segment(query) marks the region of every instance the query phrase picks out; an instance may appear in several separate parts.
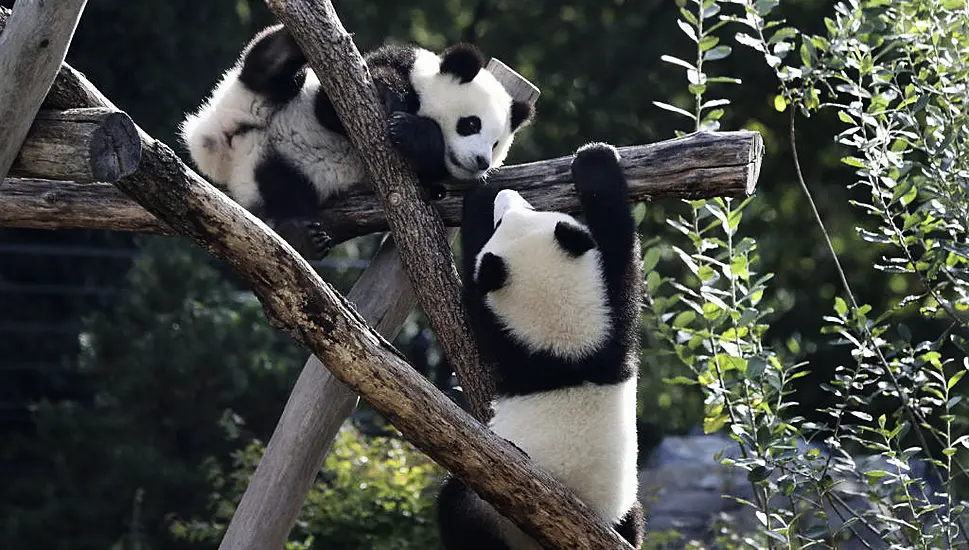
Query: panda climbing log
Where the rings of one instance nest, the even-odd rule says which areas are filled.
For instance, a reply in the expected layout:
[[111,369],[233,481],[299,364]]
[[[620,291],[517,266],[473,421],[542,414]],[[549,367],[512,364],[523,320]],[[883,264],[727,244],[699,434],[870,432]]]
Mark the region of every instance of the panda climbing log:
[[[578,149],[570,169],[585,216],[585,224],[565,213],[537,211],[515,191],[484,186],[467,193],[463,208],[462,239],[464,295],[472,331],[485,362],[495,364],[497,392],[490,429],[514,444],[566,486],[637,549],[644,540],[642,507],[637,501],[636,381],[638,372],[638,319],[642,296],[640,247],[619,156],[614,147],[596,142]],[[438,496],[437,511],[442,542],[447,550],[537,550],[539,546],[456,477],[446,479]]]

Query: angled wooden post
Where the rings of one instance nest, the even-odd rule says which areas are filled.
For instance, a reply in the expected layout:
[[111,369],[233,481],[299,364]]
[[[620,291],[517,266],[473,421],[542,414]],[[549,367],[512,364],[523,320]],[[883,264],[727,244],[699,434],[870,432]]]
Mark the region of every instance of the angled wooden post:
[[47,93],[65,57],[78,22],[87,0],[58,0],[54,1],[20,0],[14,6],[9,27],[0,34],[0,124],[0,184],[10,168]]

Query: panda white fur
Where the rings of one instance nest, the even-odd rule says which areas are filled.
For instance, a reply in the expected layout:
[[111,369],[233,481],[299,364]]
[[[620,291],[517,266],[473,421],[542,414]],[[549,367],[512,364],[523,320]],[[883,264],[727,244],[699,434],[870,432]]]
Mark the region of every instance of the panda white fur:
[[[273,225],[289,219],[311,222],[323,200],[364,180],[365,169],[331,103],[293,37],[279,24],[261,31],[243,51],[236,65],[227,72],[198,111],[187,116],[181,125],[181,135],[195,164],[203,174],[223,186],[238,203]],[[533,117],[534,111],[530,103],[514,101],[492,74],[483,68],[483,56],[473,45],[457,44],[440,55],[412,45],[388,45],[367,54],[366,61],[389,118],[391,141],[415,165],[420,181],[430,187],[432,196],[441,194],[439,183],[449,178],[468,180],[481,178],[504,161],[516,131]]]
[[[497,393],[490,428],[519,447],[535,462],[568,487],[637,549],[643,540],[643,512],[637,498],[636,380],[638,372],[638,320],[642,294],[640,249],[625,178],[615,148],[598,142],[578,149],[570,170],[585,214],[585,224],[565,213],[536,211],[514,190],[480,187],[465,197],[462,227],[463,274],[469,321],[484,358],[496,366]],[[443,546],[449,550],[522,550],[540,547],[457,478],[446,479],[438,498],[438,518]]]

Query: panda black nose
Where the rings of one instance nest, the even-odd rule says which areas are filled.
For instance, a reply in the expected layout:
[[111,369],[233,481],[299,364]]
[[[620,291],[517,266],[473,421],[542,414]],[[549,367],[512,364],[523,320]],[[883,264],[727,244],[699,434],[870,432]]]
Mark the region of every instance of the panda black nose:
[[480,155],[476,157],[476,163],[479,170],[485,170],[489,168],[490,164],[489,159],[484,156]]

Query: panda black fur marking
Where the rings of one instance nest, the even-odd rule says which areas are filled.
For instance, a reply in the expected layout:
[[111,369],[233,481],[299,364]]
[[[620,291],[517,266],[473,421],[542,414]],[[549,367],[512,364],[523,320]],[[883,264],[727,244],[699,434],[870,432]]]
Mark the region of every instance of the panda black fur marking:
[[[469,320],[484,359],[496,365],[497,393],[490,429],[512,442],[597,512],[637,549],[643,540],[643,515],[637,496],[636,380],[638,373],[638,319],[642,293],[641,260],[637,233],[629,202],[627,185],[615,148],[597,142],[579,148],[571,166],[573,178],[585,215],[585,224],[564,213],[535,211],[517,192],[489,187],[474,188],[465,198],[462,227],[462,267]],[[447,478],[438,497],[438,517],[443,545],[448,550],[528,550],[539,547],[456,477]]]
[[[294,38],[279,24],[261,31],[246,47],[234,67],[228,70],[197,112],[187,116],[179,130],[193,160],[201,172],[225,188],[237,202],[270,223],[312,218],[324,200],[364,180],[365,168],[346,137],[346,131]],[[391,142],[412,161],[422,183],[431,186],[450,177],[467,180],[479,179],[503,163],[515,134],[535,114],[530,104],[513,100],[501,84],[483,66],[483,57],[474,47],[458,43],[439,55],[412,45],[388,45],[367,54],[366,60],[389,119]]]

